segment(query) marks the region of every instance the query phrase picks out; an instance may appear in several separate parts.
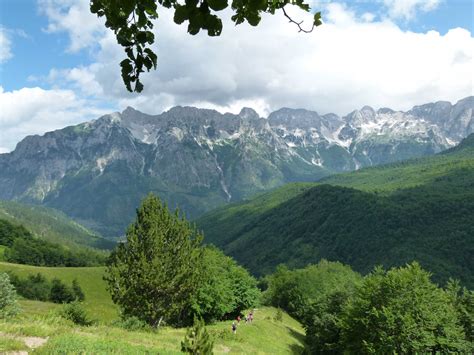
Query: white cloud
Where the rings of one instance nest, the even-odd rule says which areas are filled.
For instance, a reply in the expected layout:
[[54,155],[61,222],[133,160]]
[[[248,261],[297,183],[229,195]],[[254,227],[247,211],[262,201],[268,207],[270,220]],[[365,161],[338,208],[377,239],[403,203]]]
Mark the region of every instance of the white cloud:
[[435,10],[441,2],[441,0],[382,0],[389,11],[389,15],[393,18],[398,19],[410,20],[413,19],[418,11],[426,12]]
[[0,64],[4,63],[14,56],[13,55],[11,48],[12,45],[10,36],[7,30],[2,27],[0,27]]
[[[235,110],[238,103],[258,103],[261,112],[277,109],[282,106],[299,107],[344,114],[355,108],[368,104],[377,107],[387,106],[396,109],[409,109],[414,105],[437,100],[456,100],[473,94],[472,74],[474,41],[470,32],[463,29],[453,29],[442,35],[437,32],[417,33],[403,30],[389,20],[369,22],[360,19],[344,5],[334,3],[327,5],[326,23],[311,34],[302,34],[282,16],[266,16],[257,29],[246,25],[234,26],[226,20],[222,37],[210,38],[203,34],[188,36],[185,26],[175,26],[169,12],[162,11],[156,30],[158,61],[158,71],[142,75],[146,90],[140,95],[127,94],[121,80],[118,64],[124,55],[110,32],[100,39],[100,50],[97,54],[97,64],[81,69],[82,78],[87,77],[87,83],[82,86],[85,93],[89,87],[96,93],[100,86],[104,93],[102,97],[117,102],[119,107],[131,105],[151,113],[156,113],[173,105],[196,105]],[[74,84],[81,86],[80,80],[68,75]],[[302,12],[294,13],[295,18],[304,18]]]
[[69,34],[70,42],[68,49],[71,52],[76,52],[82,49],[90,47],[94,45],[98,36],[100,36],[105,32],[104,21],[89,12],[89,1],[85,0],[38,0],[38,5],[41,13],[45,14],[49,18],[49,23],[45,31],[52,33],[59,32],[66,32]]
[[[311,34],[302,34],[280,14],[265,17],[256,29],[247,25],[235,26],[226,18],[222,37],[210,38],[204,33],[192,37],[186,33],[186,26],[178,26],[173,23],[170,12],[162,10],[155,28],[158,71],[143,74],[145,89],[141,95],[127,93],[121,79],[119,64],[124,55],[111,32],[98,30],[96,25],[86,26],[87,40],[78,41],[75,34],[78,29],[54,15],[49,17],[50,27],[68,31],[72,48],[94,48],[95,63],[88,66],[51,71],[48,80],[53,83],[54,90],[43,90],[55,101],[72,102],[66,109],[68,122],[83,121],[90,118],[93,109],[85,112],[83,107],[97,107],[90,99],[112,102],[115,107],[122,109],[129,105],[149,113],[158,113],[175,105],[193,105],[226,111],[239,112],[242,105],[254,107],[263,115],[284,106],[312,109],[322,113],[334,112],[342,115],[367,104],[376,107],[390,107],[397,110],[408,110],[414,105],[441,100],[455,101],[473,94],[474,40],[470,31],[459,28],[453,29],[442,35],[437,32],[417,33],[403,30],[390,20],[356,16],[347,6],[335,3],[324,5],[327,11],[326,22]],[[60,11],[68,15],[73,7],[79,10],[76,22],[93,23],[88,7],[71,0]],[[53,127],[58,128],[65,124],[54,109],[49,109],[47,118],[57,120]],[[46,131],[50,126],[35,126],[32,132],[27,132],[26,125],[22,125],[24,134]],[[304,19],[310,24],[310,16],[293,10],[292,15],[297,19]],[[10,100],[20,106],[22,98],[18,95]],[[36,108],[47,107],[48,100]],[[19,131],[11,136],[21,137]],[[0,142],[3,147],[13,145]]]
[[9,91],[5,91],[0,85],[0,153],[13,149],[17,142],[26,135],[39,134],[64,127],[68,125],[79,123],[89,119],[95,118],[107,112],[77,97],[73,91],[56,89],[50,90],[45,90],[38,87],[30,88],[23,88],[19,90]]

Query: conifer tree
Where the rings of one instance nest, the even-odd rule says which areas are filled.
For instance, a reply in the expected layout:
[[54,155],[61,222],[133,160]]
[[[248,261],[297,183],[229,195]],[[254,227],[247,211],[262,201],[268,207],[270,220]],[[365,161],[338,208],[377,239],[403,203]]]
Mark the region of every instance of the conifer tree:
[[202,237],[179,212],[170,213],[166,205],[162,204],[158,197],[150,194],[143,201],[137,212],[136,220],[128,229],[125,242],[120,244],[112,253],[109,260],[105,279],[114,302],[120,306],[124,316],[134,316],[153,326],[158,326],[164,321],[168,324],[176,326],[185,325],[192,322],[192,315],[190,301],[197,291],[200,281],[200,271],[202,260],[202,251],[200,247]]
[[190,328],[189,328],[185,337],[181,344],[181,351],[185,353],[196,355],[202,355],[213,354],[213,351],[212,351],[214,343],[206,329],[204,321],[195,317],[194,320],[194,325]]
[[84,293],[77,280],[78,279],[74,279],[72,283],[72,289],[77,301],[84,301],[85,297]]
[[5,318],[12,317],[18,313],[19,309],[16,299],[17,297],[16,292],[14,287],[11,283],[9,277],[7,273],[0,273],[0,319]]

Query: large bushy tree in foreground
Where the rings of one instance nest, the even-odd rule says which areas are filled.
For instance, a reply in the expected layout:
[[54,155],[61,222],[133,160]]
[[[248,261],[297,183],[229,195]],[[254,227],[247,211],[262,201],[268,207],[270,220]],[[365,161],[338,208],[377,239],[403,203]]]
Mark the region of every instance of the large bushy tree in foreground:
[[192,300],[193,311],[207,322],[211,322],[227,318],[234,317],[248,309],[255,307],[260,300],[260,292],[258,288],[256,279],[249,274],[247,270],[240,266],[231,258],[225,255],[220,251],[214,247],[207,247],[204,249],[203,278],[197,293]]
[[342,321],[342,342],[344,350],[361,354],[366,353],[381,354],[396,353],[400,354],[417,353],[467,353],[471,350],[468,343],[455,306],[449,293],[431,282],[429,272],[423,271],[417,262],[402,268],[395,268],[388,271],[378,268],[371,274],[365,277],[363,284],[359,287],[353,299],[347,304]]
[[192,323],[193,317],[190,304],[201,283],[202,251],[200,247],[202,237],[178,211],[171,213],[166,206],[154,195],[150,194],[143,201],[137,212],[136,220],[128,229],[125,242],[118,245],[110,257],[105,278],[114,302],[120,306],[124,316],[134,316],[153,326],[158,326],[162,320],[171,325],[184,325]]
[[299,28],[299,32],[311,32],[314,27],[321,24],[321,12],[314,13],[312,24],[307,28],[302,28],[302,22],[293,20],[284,9],[288,5],[293,5],[309,13],[310,9],[308,2],[300,0],[167,0],[90,0],[90,11],[100,17],[106,17],[105,26],[114,31],[118,43],[124,48],[127,58],[120,63],[123,81],[129,91],[141,92],[143,88],[139,74],[157,67],[157,56],[150,47],[155,41],[155,37],[152,31],[154,22],[158,17],[159,6],[174,10],[174,23],[179,24],[188,23],[188,33],[194,35],[199,33],[201,29],[207,31],[208,36],[220,36],[223,26],[221,18],[222,11],[230,7],[233,13],[232,20],[236,25],[246,22],[253,26],[257,26],[260,22],[263,13],[273,14],[281,10],[284,15]]

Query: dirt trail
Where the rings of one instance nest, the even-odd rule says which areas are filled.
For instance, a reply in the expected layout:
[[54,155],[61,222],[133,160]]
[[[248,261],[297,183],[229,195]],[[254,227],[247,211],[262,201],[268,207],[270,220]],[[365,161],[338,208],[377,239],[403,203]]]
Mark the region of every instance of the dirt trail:
[[[48,341],[48,337],[39,337],[21,336],[0,332],[0,336],[17,340],[24,342],[27,347],[32,350],[42,346]],[[0,354],[11,355],[27,355],[29,351],[7,351]]]

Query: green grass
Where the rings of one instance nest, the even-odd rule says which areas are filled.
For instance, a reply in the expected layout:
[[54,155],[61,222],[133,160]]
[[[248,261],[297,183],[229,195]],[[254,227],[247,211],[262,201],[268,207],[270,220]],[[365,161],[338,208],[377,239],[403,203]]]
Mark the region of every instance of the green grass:
[[0,354],[2,354],[5,352],[26,350],[28,349],[24,342],[20,340],[11,338],[3,337],[0,334]]
[[[77,354],[81,353],[106,354],[112,353],[129,354],[180,354],[180,344],[184,337],[186,329],[162,328],[155,332],[151,331],[130,331],[111,325],[100,325],[89,327],[77,327],[68,322],[51,315],[40,317],[29,314],[25,314],[16,319],[7,321],[0,321],[0,332],[15,336],[28,336],[49,337],[47,344],[34,352],[41,354]],[[303,348],[304,331],[298,322],[284,313],[282,322],[274,320],[277,310],[270,307],[265,307],[254,310],[254,322],[250,324],[241,323],[235,335],[231,331],[231,321],[219,322],[207,327],[215,342],[214,353],[219,354],[227,353],[238,354],[291,354],[300,353]]]
[[[91,317],[102,322],[108,322],[118,317],[117,308],[113,303],[106,289],[106,285],[102,278],[104,273],[104,267],[40,267],[0,262],[0,271],[10,271],[21,277],[25,277],[32,274],[40,273],[49,279],[58,278],[70,285],[73,279],[77,279],[85,294],[85,298],[84,306]],[[58,306],[51,303],[38,302],[44,310],[49,310]],[[22,306],[35,308],[38,306],[30,301],[22,301]]]

